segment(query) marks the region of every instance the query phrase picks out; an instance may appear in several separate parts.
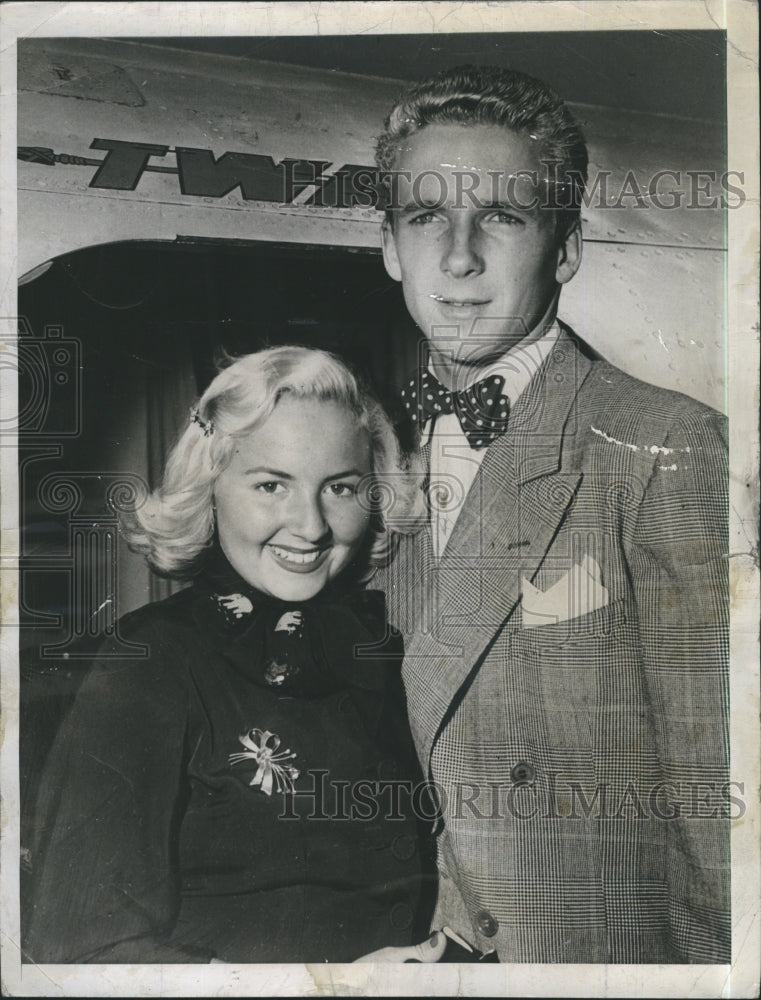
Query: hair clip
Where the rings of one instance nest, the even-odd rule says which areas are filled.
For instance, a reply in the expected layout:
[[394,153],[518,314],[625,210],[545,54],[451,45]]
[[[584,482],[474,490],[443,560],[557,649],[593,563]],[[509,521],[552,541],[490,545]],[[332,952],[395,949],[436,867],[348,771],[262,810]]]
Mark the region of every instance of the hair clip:
[[197,407],[193,407],[190,412],[191,414],[191,422],[198,424],[202,430],[205,437],[209,436],[213,433],[214,429],[213,421],[210,420],[206,421],[201,417]]

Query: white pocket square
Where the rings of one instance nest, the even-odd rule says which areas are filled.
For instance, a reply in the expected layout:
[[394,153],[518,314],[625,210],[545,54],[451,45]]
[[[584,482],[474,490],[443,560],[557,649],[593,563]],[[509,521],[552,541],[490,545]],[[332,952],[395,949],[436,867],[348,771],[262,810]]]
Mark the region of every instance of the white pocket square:
[[522,618],[524,628],[531,628],[568,621],[604,607],[609,603],[608,589],[603,586],[599,565],[593,558],[587,555],[547,591],[541,591],[525,578],[522,582]]

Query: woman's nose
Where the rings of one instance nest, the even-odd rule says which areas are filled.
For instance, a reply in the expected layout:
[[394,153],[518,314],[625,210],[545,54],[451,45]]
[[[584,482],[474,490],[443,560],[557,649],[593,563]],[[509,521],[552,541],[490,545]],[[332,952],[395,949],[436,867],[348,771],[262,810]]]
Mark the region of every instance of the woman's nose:
[[310,542],[316,542],[322,539],[330,530],[320,497],[306,496],[296,496],[290,508],[290,530],[299,537]]
[[461,219],[456,219],[449,228],[447,235],[447,241],[441,264],[441,268],[444,273],[457,278],[462,278],[480,274],[484,269],[484,262],[479,250],[479,237],[474,220],[465,217]]

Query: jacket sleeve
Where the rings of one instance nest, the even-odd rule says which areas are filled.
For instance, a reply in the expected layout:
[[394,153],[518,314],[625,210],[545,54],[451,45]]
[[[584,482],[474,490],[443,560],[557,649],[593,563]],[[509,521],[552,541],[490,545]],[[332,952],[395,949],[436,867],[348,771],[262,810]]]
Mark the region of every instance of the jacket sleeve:
[[27,944],[32,960],[39,963],[168,963],[209,961],[212,956],[172,945],[170,937],[179,906],[178,832],[183,806],[189,689],[170,642],[157,630],[146,628],[129,637],[148,646],[148,657],[141,659],[116,659],[106,646],[84,681],[51,751],[41,785],[36,816],[36,846],[33,852],[33,901]]
[[639,509],[628,561],[637,604],[646,684],[663,782],[660,811],[666,825],[669,920],[674,962],[725,963],[730,961],[729,822],[727,817],[728,763],[727,457],[723,417],[693,404],[684,411],[663,445],[652,449],[657,457]]

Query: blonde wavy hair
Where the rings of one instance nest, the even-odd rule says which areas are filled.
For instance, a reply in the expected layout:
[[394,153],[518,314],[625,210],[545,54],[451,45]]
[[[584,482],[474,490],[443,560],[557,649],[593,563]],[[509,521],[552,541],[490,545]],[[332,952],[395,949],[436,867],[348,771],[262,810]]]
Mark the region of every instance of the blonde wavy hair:
[[283,395],[337,402],[347,408],[371,437],[372,481],[368,493],[371,506],[370,538],[367,550],[367,571],[387,561],[395,534],[418,531],[425,516],[422,475],[413,458],[403,458],[393,426],[381,405],[340,359],[325,351],[298,346],[284,346],[266,349],[228,361],[197,402],[189,424],[168,457],[161,485],[122,520],[122,531],[131,549],[145,556],[150,566],[160,575],[186,579],[198,573],[204,552],[212,545],[215,533],[213,494],[216,480],[231,462],[237,440],[249,434],[270,415]]

